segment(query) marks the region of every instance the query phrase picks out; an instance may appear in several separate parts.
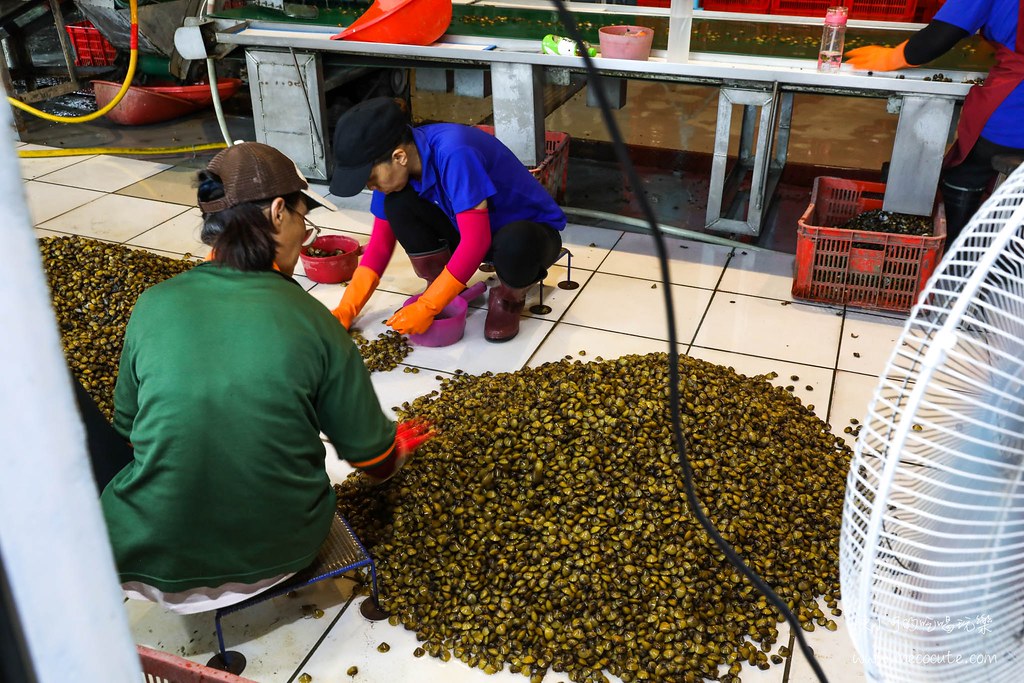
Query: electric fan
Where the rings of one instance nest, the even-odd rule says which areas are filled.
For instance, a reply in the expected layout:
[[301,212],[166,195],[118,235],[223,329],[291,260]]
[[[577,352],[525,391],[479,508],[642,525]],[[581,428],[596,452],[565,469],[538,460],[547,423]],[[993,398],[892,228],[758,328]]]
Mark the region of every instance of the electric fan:
[[852,639],[869,680],[910,681],[1024,681],[1024,393],[1024,165],[1015,171],[980,209],[932,276],[903,330],[876,391],[848,475],[841,534],[840,563],[843,604]]

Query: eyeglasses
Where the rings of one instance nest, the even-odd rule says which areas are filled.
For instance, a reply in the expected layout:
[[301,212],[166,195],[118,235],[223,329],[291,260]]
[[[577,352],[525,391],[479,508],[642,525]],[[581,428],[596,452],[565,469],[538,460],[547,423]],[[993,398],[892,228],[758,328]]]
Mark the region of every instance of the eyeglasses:
[[321,228],[315,225],[304,215],[290,207],[285,207],[287,208],[301,217],[306,226],[306,234],[301,246],[302,248],[311,246],[321,232]]
[[320,234],[321,228],[311,224],[307,219],[306,221],[307,229],[305,238],[301,245],[303,247],[308,247],[312,245]]

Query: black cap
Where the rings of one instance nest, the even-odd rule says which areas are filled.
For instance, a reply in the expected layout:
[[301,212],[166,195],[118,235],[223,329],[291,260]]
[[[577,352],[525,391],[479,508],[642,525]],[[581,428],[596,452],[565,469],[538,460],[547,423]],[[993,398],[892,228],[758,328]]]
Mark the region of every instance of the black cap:
[[337,196],[347,197],[356,195],[365,187],[375,161],[394,149],[401,139],[408,123],[406,115],[399,103],[392,98],[380,97],[363,101],[347,111],[339,118],[335,128],[333,144],[334,168],[330,186],[331,193]]

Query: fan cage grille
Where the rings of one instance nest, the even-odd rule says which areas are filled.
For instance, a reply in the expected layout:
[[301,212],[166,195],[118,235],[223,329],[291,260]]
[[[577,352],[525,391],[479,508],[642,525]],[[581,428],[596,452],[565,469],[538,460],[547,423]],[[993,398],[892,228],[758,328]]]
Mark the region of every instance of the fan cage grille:
[[1024,639],[1024,166],[1011,175],[978,212],[928,281],[878,384],[848,474],[840,548],[841,580],[845,617],[869,679],[929,682],[1019,679]]

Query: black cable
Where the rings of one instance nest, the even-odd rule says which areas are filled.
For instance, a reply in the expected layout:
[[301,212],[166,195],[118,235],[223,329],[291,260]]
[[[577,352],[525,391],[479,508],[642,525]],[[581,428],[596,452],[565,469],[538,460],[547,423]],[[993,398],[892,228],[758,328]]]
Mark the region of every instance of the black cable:
[[[695,492],[692,473],[682,432],[679,387],[679,366],[675,318],[664,237],[643,190],[643,186],[629,158],[623,139],[613,116],[599,73],[587,51],[581,50],[588,77],[588,87],[594,89],[605,124],[612,139],[617,157],[631,186],[636,189],[636,197],[653,236],[659,261],[669,336],[668,356],[669,360],[670,400],[673,434],[677,444],[678,459],[683,471],[688,504],[702,526],[733,566],[745,576],[779,611],[790,625],[803,653],[821,683],[828,680],[802,635],[802,627],[788,606],[756,572],[748,566],[716,529],[704,512]],[[561,20],[571,38],[581,44],[584,40],[571,13],[566,7],[563,0],[553,0]]]

